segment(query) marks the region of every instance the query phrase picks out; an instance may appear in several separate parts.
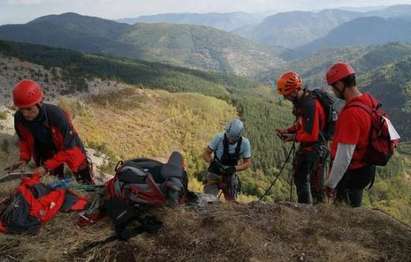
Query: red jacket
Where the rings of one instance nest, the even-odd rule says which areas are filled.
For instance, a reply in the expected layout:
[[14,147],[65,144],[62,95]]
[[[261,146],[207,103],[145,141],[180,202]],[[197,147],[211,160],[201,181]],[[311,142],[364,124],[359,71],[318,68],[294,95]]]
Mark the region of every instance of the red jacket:
[[336,125],[335,134],[331,148],[331,154],[333,159],[335,158],[338,144],[347,144],[356,145],[356,146],[349,168],[351,170],[360,168],[368,165],[364,159],[366,155],[369,144],[370,133],[372,124],[371,116],[364,110],[359,107],[350,106],[351,103],[356,102],[360,102],[371,107],[375,107],[378,103],[370,94],[366,93],[354,98],[345,105],[340,114]]
[[[43,104],[41,110],[43,110],[46,118],[42,124],[42,128],[46,128],[50,132],[52,141],[56,150],[52,157],[44,161],[44,167],[49,170],[52,170],[65,163],[73,172],[77,172],[79,168],[86,164],[87,160],[84,148],[80,139],[77,133],[74,129],[69,116],[61,109],[55,105],[47,104]],[[41,149],[36,146],[35,139],[33,135],[33,131],[30,127],[30,123],[26,120],[19,111],[15,115],[15,128],[19,138],[20,158],[22,160],[28,161],[32,158],[37,162],[39,158],[39,151]]]
[[319,100],[315,98],[310,95],[306,95],[308,96],[302,98],[300,102],[299,102],[294,105],[295,109],[294,109],[296,116],[296,121],[293,126],[292,126],[286,130],[290,133],[296,133],[296,141],[305,144],[311,144],[316,142],[320,140],[320,136],[321,130],[325,129],[326,119],[326,114],[324,109]]

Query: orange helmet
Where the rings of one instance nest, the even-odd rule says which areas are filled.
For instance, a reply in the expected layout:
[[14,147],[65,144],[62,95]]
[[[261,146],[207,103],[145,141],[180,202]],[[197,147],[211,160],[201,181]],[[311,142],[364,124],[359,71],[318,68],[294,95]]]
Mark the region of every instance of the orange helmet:
[[281,95],[286,96],[290,94],[294,91],[298,91],[301,90],[303,84],[302,79],[298,73],[292,71],[288,71],[290,72],[283,73],[277,81],[277,90]]

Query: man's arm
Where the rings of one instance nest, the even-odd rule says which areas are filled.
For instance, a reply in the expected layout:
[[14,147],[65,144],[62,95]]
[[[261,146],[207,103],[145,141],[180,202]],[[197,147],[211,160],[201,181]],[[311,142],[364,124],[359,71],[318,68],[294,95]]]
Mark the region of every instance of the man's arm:
[[243,145],[243,152],[242,157],[243,157],[242,161],[239,162],[237,166],[235,166],[236,171],[238,172],[243,171],[247,169],[251,166],[252,163],[251,158],[251,148],[250,141],[247,139],[246,139]]
[[354,145],[348,144],[341,144],[340,142],[337,146],[337,150],[335,159],[334,159],[330,174],[328,178],[325,183],[325,186],[329,188],[334,189],[338,184],[344,175],[348,168],[351,162],[356,147],[355,143]]
[[300,117],[299,122],[300,123],[299,128],[296,133],[295,140],[298,142],[314,142],[318,141],[320,133],[320,110],[322,110],[321,105],[316,101],[313,106],[307,105],[306,111],[303,115],[303,117]]
[[251,158],[247,158],[249,159],[243,159],[243,161],[242,161],[236,166],[235,167],[236,171],[238,172],[243,171],[247,169],[251,166],[252,163]]
[[48,170],[53,170],[65,162],[74,172],[78,171],[76,169],[87,159],[79,144],[77,139],[79,139],[71,123],[71,119],[63,111],[56,113],[59,118],[59,122],[56,123],[62,140],[63,148],[59,151],[50,159],[44,162],[44,167]]
[[212,161],[212,157],[213,151],[207,146],[204,151],[203,156],[204,161],[208,162],[206,163],[211,163]]

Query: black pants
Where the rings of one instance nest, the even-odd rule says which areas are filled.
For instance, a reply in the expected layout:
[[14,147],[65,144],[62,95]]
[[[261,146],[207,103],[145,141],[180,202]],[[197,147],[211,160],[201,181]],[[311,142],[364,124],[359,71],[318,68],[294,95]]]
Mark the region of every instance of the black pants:
[[363,191],[368,185],[374,181],[376,170],[375,166],[368,166],[361,168],[347,171],[337,186],[337,191],[336,202],[342,202],[346,203],[354,207],[360,207],[362,203]]
[[324,173],[322,169],[324,167],[323,163],[323,159],[320,154],[316,151],[308,151],[300,148],[296,154],[294,161],[294,182],[296,187],[298,199],[298,203],[302,203],[309,204],[322,202],[323,198],[322,186],[323,182],[323,177]]

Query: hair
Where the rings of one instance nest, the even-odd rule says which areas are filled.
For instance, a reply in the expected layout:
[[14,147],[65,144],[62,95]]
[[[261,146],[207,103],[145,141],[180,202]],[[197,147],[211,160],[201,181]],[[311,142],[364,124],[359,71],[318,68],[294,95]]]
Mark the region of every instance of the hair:
[[345,87],[350,88],[354,87],[355,85],[356,87],[356,79],[355,74],[352,74],[342,79],[341,80]]

